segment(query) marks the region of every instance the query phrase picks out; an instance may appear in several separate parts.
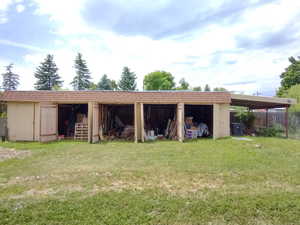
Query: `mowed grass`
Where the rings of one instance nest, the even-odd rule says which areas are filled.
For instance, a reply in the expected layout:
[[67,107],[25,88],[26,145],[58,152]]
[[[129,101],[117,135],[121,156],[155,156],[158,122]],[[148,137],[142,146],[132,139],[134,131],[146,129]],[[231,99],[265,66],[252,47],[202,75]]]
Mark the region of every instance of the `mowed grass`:
[[35,143],[0,143],[4,147],[31,151],[31,155],[22,159],[12,159],[0,162],[0,224],[157,224],[296,224],[300,224],[300,141],[275,138],[251,138],[253,141],[242,141],[229,138],[214,141],[209,139],[180,143],[173,141],[163,141],[150,143],[110,142],[98,144],[89,144],[81,142],[58,142],[45,144]]

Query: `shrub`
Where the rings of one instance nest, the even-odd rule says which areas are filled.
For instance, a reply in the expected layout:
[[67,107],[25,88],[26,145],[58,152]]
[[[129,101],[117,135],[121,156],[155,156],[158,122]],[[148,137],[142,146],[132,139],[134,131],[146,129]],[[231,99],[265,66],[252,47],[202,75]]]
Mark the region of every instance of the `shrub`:
[[272,126],[267,128],[262,128],[257,131],[257,135],[259,136],[270,137],[277,137],[282,136],[280,135],[284,132],[282,126],[278,124],[276,126],[276,124]]

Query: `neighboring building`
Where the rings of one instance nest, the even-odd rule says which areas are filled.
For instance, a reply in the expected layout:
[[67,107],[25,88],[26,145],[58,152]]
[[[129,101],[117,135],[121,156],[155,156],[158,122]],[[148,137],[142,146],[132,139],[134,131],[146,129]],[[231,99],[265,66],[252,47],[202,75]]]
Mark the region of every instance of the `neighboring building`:
[[143,142],[145,136],[144,132],[147,127],[157,127],[158,133],[160,128],[165,128],[169,120],[173,119],[175,122],[175,128],[176,138],[180,141],[184,141],[184,121],[186,116],[197,118],[202,122],[206,123],[213,138],[218,138],[230,136],[230,105],[247,107],[253,109],[287,108],[296,101],[295,100],[278,98],[251,96],[231,94],[230,92],[207,92],[185,91],[146,91],[142,92],[128,91],[5,91],[0,97],[0,101],[7,102],[8,130],[8,138],[12,141],[39,141],[44,142],[56,140],[61,136],[67,137],[74,134],[74,124],[79,118],[86,116],[87,123],[88,141],[92,143],[99,141],[105,132],[108,132],[105,127],[113,124],[117,124],[115,132],[118,132],[118,126],[127,125],[131,125],[134,132],[134,140]]

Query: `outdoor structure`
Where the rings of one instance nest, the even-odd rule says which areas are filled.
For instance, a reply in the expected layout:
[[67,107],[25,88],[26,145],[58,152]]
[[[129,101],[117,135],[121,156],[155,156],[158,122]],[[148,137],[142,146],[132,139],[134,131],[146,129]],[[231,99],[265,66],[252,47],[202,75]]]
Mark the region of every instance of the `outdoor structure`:
[[[168,91],[145,91],[141,92],[135,91],[6,91],[0,96],[0,101],[7,103],[7,115],[8,139],[14,141],[39,141],[44,142],[56,140],[60,138],[70,138],[76,136],[91,143],[101,141],[106,136],[117,136],[127,138],[132,136],[135,142],[144,142],[147,135],[146,130],[162,133],[167,137],[181,141],[185,140],[185,118],[196,118],[207,125],[210,135],[213,139],[230,136],[230,106],[243,106],[253,109],[287,108],[296,100],[278,98],[238,95],[225,92]],[[83,121],[87,126],[75,126],[76,121]]]

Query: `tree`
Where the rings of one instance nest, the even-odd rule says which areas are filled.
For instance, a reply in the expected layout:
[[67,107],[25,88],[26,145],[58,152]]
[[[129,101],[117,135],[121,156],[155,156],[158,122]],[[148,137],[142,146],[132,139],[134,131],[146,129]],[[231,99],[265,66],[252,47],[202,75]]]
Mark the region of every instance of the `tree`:
[[211,90],[208,84],[206,84],[204,90],[206,92],[210,92]]
[[290,57],[289,60],[290,64],[291,63],[280,76],[281,80],[281,86],[278,90],[277,92],[277,96],[282,96],[286,93],[288,89],[294,85],[300,84],[300,56],[298,56],[298,60],[293,57]]
[[157,71],[150,73],[145,76],[143,82],[145,91],[146,90],[170,90],[174,88],[175,86],[174,78],[171,73],[164,71]]
[[118,90],[119,88],[117,82],[115,80],[111,80],[111,85],[113,90]]
[[176,89],[179,90],[188,90],[189,88],[189,83],[186,81],[185,80],[183,77],[179,82],[180,86]]
[[291,98],[293,98],[297,100],[297,104],[291,106],[289,111],[294,112],[300,112],[300,84],[293,86],[284,93],[282,97]]
[[136,80],[137,78],[134,72],[130,72],[130,69],[128,67],[124,67],[123,70],[121,77],[121,78],[118,85],[121,90],[136,90],[136,85],[137,87]]
[[222,87],[216,87],[212,90],[215,91],[227,91],[227,89]]
[[56,86],[60,88],[63,82],[57,72],[59,70],[58,69],[54,61],[54,59],[53,55],[48,54],[45,59],[37,69],[34,75],[37,79],[37,81],[35,84],[35,88],[38,90],[51,90]]
[[19,84],[19,75],[12,72],[13,65],[12,63],[7,66],[6,67],[6,72],[2,74],[3,80],[2,85],[4,90],[16,90]]
[[194,91],[202,91],[202,90],[201,86],[196,86],[198,87],[194,87],[193,90]]
[[91,78],[89,69],[88,69],[86,61],[82,58],[82,54],[80,53],[77,54],[75,61],[75,68],[76,74],[71,83],[72,87],[73,85],[74,90],[86,90],[90,88],[92,83],[90,82]]
[[112,83],[113,82],[109,79],[108,78],[106,74],[104,74],[101,78],[97,85],[97,89],[100,90],[113,90]]

